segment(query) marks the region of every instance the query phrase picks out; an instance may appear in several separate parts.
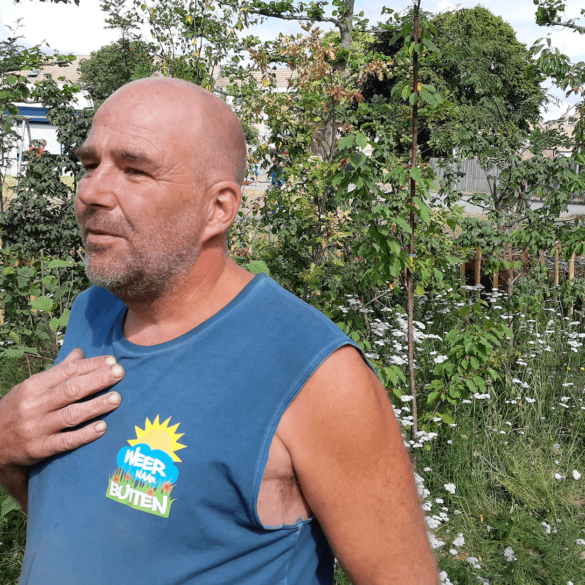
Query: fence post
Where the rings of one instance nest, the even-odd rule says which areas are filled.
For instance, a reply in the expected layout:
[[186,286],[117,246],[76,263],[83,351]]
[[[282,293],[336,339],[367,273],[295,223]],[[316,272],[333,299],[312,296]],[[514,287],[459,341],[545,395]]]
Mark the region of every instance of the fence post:
[[554,285],[557,286],[559,285],[559,260],[560,246],[557,244],[555,247],[554,271]]
[[476,249],[475,262],[476,260],[475,269],[475,286],[479,285],[481,282],[481,273],[482,253],[482,249],[479,245]]

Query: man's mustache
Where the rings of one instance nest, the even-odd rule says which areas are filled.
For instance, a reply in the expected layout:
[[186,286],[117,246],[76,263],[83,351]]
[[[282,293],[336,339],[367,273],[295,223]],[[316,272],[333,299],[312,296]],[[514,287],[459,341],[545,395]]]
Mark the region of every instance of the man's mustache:
[[89,231],[100,233],[105,233],[109,235],[120,237],[128,237],[132,232],[131,228],[127,222],[123,219],[118,219],[112,218],[110,212],[106,212],[89,208],[80,220],[80,228],[83,238],[85,239]]

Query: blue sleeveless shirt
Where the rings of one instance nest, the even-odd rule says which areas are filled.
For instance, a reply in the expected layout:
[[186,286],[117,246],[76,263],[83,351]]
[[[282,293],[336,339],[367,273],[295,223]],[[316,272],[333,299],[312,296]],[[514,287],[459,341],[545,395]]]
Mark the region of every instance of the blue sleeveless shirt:
[[122,335],[126,306],[103,288],[92,287],[76,300],[59,360],[79,346],[87,356],[114,355],[127,373],[116,389],[122,396],[121,407],[106,416],[108,431],[102,438],[79,449],[46,460],[31,469],[27,543],[20,585],[109,585],[113,583],[167,585],[320,585],[333,583],[333,555],[319,523],[314,518],[291,525],[264,526],[258,516],[256,505],[271,443],[283,413],[321,363],[339,347],[355,344],[330,320],[280,287],[274,280],[260,274],[225,308],[185,335],[157,346],[137,346]]

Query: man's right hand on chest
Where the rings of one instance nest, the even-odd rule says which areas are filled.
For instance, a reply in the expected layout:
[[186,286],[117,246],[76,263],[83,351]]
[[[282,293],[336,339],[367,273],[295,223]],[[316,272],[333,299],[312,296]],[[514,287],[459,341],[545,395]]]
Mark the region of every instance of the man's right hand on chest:
[[107,429],[106,423],[102,421],[91,423],[73,431],[61,432],[116,409],[122,400],[118,392],[110,392],[91,399],[87,398],[114,385],[124,377],[124,370],[111,355],[84,359],[81,349],[74,349],[62,363],[45,372],[34,375],[12,389],[0,402],[0,481],[25,509],[27,508],[29,466],[56,454],[74,449],[91,442],[103,435]]

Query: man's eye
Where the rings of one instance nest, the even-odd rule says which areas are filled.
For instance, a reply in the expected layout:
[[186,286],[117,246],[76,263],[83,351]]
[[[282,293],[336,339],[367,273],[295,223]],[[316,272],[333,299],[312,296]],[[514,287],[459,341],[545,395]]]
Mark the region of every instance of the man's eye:
[[146,174],[142,171],[138,169],[129,167],[129,168],[126,169],[126,172],[133,175],[142,175]]
[[91,163],[93,164],[87,164],[83,165],[86,172],[90,172],[88,171],[93,170],[99,166],[95,163]]

